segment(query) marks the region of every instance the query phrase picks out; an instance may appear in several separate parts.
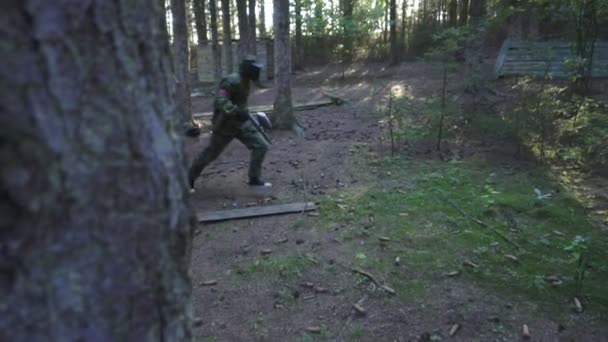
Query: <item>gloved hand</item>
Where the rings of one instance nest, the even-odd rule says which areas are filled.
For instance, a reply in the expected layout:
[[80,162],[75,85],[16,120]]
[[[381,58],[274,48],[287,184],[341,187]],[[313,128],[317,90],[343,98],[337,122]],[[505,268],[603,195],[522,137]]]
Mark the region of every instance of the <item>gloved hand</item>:
[[239,109],[238,111],[237,109],[236,115],[237,119],[238,119],[241,121],[247,121],[249,118],[249,114],[248,110],[243,110]]

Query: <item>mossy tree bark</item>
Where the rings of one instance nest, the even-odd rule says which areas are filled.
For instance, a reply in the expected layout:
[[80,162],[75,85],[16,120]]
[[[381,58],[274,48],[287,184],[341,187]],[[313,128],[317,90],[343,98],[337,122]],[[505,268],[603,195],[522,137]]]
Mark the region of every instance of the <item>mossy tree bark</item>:
[[274,114],[272,118],[274,126],[279,129],[293,129],[296,122],[292,106],[291,83],[291,58],[289,30],[289,2],[285,0],[274,0],[274,33],[275,37],[274,42],[274,75],[275,85]]
[[189,127],[195,126],[192,116],[192,109],[190,93],[189,70],[189,51],[188,34],[185,4],[186,0],[171,0],[171,5],[173,21],[173,32],[174,62],[176,83],[176,101],[177,113],[180,118],[181,123],[185,131]]
[[232,45],[232,35],[230,5],[230,0],[221,0],[222,20],[223,43],[224,55],[224,63],[227,63],[225,68],[227,73],[233,73],[233,61],[234,61]]
[[188,276],[193,218],[188,205],[182,143],[176,131],[172,88],[173,76],[168,43],[161,28],[160,16],[164,15],[159,1],[137,0],[109,0],[57,2],[45,0],[4,0],[0,6],[0,52],[4,59],[0,66],[0,101],[3,113],[0,117],[0,277],[0,341],[181,341],[191,339],[191,287]]

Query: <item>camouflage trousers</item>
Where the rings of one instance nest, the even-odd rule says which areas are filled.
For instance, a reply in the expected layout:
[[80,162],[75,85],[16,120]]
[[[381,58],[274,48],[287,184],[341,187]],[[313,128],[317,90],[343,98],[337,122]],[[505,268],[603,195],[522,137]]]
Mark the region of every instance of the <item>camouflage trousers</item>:
[[251,122],[247,121],[238,125],[228,125],[228,127],[214,131],[211,137],[210,143],[193,161],[189,171],[189,179],[190,185],[193,185],[195,180],[208,165],[219,156],[222,152],[235,137],[251,151],[250,164],[248,174],[250,178],[260,178],[262,169],[262,164],[269,145],[260,132],[258,132]]

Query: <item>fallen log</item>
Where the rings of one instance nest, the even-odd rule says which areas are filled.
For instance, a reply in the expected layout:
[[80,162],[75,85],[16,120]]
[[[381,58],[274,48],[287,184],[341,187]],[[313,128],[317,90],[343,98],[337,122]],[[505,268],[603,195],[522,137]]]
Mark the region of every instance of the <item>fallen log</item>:
[[238,209],[222,210],[210,212],[204,212],[197,214],[198,222],[204,223],[247,218],[284,214],[295,213],[299,213],[303,211],[310,211],[318,209],[313,202],[301,202],[299,203],[295,203],[275,205],[243,208]]

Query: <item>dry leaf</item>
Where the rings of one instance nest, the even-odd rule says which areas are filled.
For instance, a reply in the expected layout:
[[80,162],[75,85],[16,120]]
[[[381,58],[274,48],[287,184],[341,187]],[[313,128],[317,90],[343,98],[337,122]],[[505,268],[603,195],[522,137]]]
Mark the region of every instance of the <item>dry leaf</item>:
[[321,332],[321,328],[317,326],[309,326],[311,327],[307,327],[306,330],[308,332],[317,334]]
[[461,326],[458,324],[453,324],[451,328],[449,334],[450,337],[455,335],[457,333]]
[[396,293],[395,290],[385,285],[383,285],[380,287],[390,294],[393,295]]
[[479,266],[471,261],[469,260],[465,260],[463,263],[463,265],[468,266],[474,268],[478,268]]
[[458,270],[454,270],[456,271],[452,271],[448,273],[447,272],[447,276],[451,277],[455,277],[459,275],[460,275],[460,271]]
[[583,311],[583,307],[581,302],[580,301],[577,297],[574,297],[574,302],[576,309],[577,312],[580,313]]
[[366,311],[361,305],[357,304],[353,304],[353,307],[356,312],[361,315],[366,315]]
[[528,339],[530,338],[530,334],[528,326],[525,324],[523,324],[522,329],[522,335],[524,339]]

